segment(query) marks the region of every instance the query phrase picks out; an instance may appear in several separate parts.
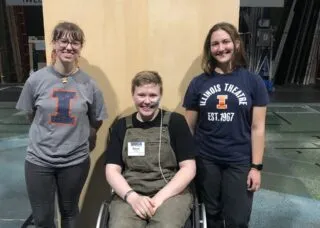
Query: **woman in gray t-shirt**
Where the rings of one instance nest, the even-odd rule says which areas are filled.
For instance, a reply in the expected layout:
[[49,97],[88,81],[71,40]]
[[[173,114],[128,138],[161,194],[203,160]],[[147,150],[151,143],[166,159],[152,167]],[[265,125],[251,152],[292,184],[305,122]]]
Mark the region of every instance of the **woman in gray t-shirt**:
[[75,24],[67,22],[62,22],[55,27],[52,36],[53,49],[52,54],[52,65],[44,68],[30,75],[24,86],[18,102],[16,108],[28,112],[32,121],[29,133],[29,142],[26,155],[25,170],[26,183],[34,220],[36,227],[54,227],[54,198],[57,191],[62,227],[67,228],[76,227],[76,217],[79,211],[78,207],[79,197],[88,174],[90,165],[89,152],[95,145],[96,134],[106,116],[103,97],[95,82],[84,72],[78,66],[78,60],[84,41],[84,32]]

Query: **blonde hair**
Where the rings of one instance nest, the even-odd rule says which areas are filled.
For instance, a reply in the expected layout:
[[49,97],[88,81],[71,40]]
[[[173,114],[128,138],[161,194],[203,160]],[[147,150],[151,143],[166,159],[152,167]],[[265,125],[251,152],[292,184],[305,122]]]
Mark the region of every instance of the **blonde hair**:
[[135,88],[140,86],[148,84],[152,84],[159,85],[160,89],[160,94],[162,95],[163,90],[163,86],[161,76],[155,71],[142,71],[138,73],[137,73],[133,79],[132,78],[131,89],[131,93],[133,94],[135,90]]

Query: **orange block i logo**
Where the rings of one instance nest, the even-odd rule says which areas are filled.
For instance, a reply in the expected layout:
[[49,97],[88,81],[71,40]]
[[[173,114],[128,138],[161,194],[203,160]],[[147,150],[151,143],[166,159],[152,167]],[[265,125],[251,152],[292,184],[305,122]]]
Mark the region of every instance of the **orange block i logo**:
[[226,100],[228,99],[228,95],[217,95],[218,102],[217,106],[216,104],[217,109],[227,109],[227,107]]

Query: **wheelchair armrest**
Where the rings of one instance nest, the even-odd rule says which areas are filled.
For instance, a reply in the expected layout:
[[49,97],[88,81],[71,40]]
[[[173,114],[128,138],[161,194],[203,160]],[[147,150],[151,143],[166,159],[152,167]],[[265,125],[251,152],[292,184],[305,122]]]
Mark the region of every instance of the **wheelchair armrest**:
[[97,228],[107,228],[109,217],[109,202],[107,201],[105,201],[101,204],[97,220],[96,227]]

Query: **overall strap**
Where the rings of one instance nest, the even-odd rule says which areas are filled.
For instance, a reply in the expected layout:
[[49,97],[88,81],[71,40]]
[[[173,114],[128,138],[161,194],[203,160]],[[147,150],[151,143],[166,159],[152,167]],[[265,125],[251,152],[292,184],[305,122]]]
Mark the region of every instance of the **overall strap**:
[[132,117],[132,115],[128,115],[130,116],[126,116],[125,120],[126,122],[126,129],[131,128],[133,128]]
[[172,112],[166,111],[163,118],[163,126],[167,126],[168,128],[169,124],[169,123]]

